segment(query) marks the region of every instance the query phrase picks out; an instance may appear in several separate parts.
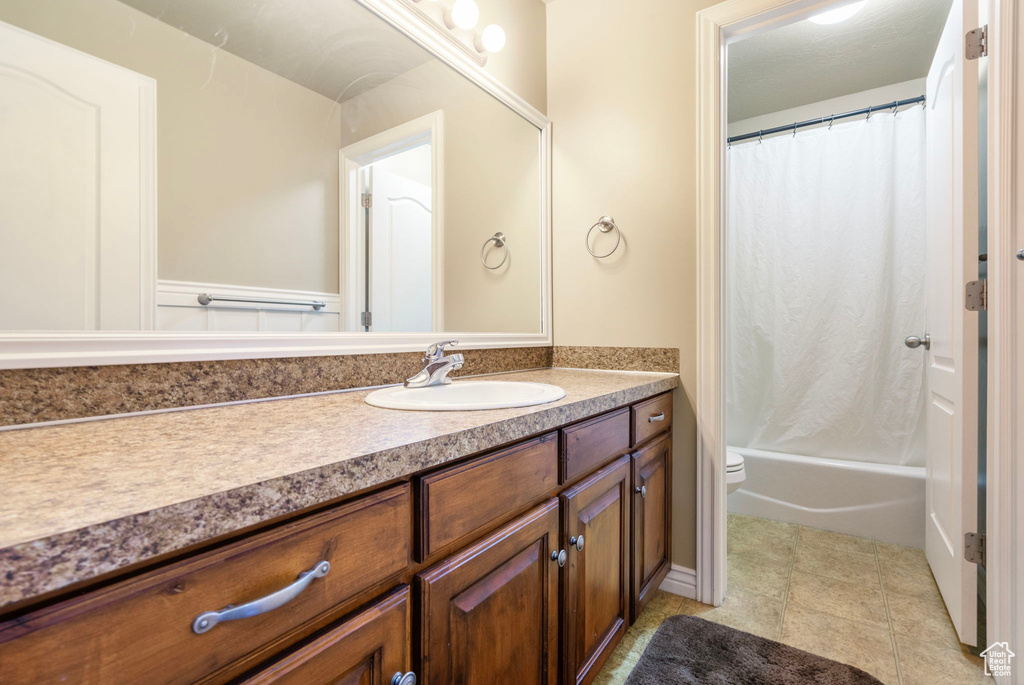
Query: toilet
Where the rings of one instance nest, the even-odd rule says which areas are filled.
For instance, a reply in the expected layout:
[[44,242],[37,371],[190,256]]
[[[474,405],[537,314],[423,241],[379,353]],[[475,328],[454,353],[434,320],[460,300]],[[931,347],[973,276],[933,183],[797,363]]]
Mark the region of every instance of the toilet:
[[727,468],[726,472],[727,492],[732,493],[740,488],[746,477],[744,465],[744,460],[742,456],[732,451],[727,451]]

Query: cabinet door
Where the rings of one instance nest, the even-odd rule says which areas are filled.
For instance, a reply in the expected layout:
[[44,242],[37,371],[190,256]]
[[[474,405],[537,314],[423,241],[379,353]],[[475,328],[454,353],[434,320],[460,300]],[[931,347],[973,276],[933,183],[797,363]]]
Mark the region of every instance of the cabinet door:
[[653,592],[658,588],[670,569],[671,501],[671,434],[665,434],[632,456],[633,491],[632,496],[633,508],[631,618],[634,622]]
[[559,527],[558,500],[551,499],[493,534],[417,577],[422,603],[421,629],[422,685],[505,683],[517,685],[556,685],[558,657],[558,531]]
[[247,685],[390,685],[395,675],[409,673],[411,648],[410,621],[410,592],[408,586],[403,585],[370,607],[299,649],[242,682]]
[[630,458],[627,454],[563,493],[565,528],[563,543],[569,553],[565,576],[566,588],[565,655],[567,683],[591,683],[625,632],[629,616],[629,580]]

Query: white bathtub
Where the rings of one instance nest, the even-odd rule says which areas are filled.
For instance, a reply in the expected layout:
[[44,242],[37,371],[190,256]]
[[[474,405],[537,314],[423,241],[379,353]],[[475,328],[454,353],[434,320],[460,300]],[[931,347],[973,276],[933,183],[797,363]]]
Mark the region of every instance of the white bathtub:
[[731,447],[727,449],[744,456],[746,479],[740,489],[728,496],[728,511],[797,524],[923,549],[925,530],[925,468],[919,467],[895,466],[791,455],[760,450]]

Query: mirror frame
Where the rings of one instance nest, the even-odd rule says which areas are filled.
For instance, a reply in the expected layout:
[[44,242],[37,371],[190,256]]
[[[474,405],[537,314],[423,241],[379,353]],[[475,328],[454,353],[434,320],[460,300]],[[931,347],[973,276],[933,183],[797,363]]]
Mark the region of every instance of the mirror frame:
[[344,355],[420,351],[439,339],[458,339],[462,347],[471,349],[552,346],[551,173],[551,122],[546,116],[478,65],[455,37],[419,17],[411,0],[355,0],[538,128],[541,168],[540,180],[542,245],[541,322],[540,333],[470,333],[455,331],[416,333],[371,333],[349,332],[310,334],[253,332],[242,333],[108,332],[0,332],[0,369],[34,368],[241,359]]

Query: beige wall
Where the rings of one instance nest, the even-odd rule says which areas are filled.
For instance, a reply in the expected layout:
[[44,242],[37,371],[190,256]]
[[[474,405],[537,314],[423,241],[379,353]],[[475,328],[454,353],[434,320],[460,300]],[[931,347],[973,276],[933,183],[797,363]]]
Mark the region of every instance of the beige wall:
[[[434,59],[370,91],[342,103],[343,145],[348,145],[439,109],[444,112],[444,329],[450,332],[539,332],[541,263],[540,222],[541,198],[539,182],[540,162],[538,129],[447,66]],[[499,230],[507,236],[510,255],[509,263],[497,271],[486,270],[479,261],[483,242]],[[489,259],[500,261],[496,254]]]
[[340,137],[339,110],[331,100],[223,51],[216,51],[209,45],[115,0],[5,0],[0,6],[0,19],[158,80],[158,130],[159,278],[168,279],[337,292],[338,212],[337,154]]
[[[554,332],[556,345],[662,346],[680,348],[682,384],[675,404],[673,555],[675,564],[695,567],[695,429],[694,416],[696,341],[695,175],[695,13],[716,0],[556,0],[548,5],[548,112],[554,123]],[[624,244],[613,257],[599,262],[587,254],[582,243],[586,230],[603,214],[611,214],[622,229]]]
[[480,23],[476,29],[482,30],[487,24],[498,24],[505,30],[507,41],[503,50],[489,56],[485,69],[540,111],[547,112],[546,61],[546,14],[544,0],[476,0],[480,10]]
[[791,124],[833,114],[851,111],[889,102],[917,97],[925,94],[925,79],[921,78],[867,90],[802,106],[728,123],[727,136],[740,135],[764,129]]

